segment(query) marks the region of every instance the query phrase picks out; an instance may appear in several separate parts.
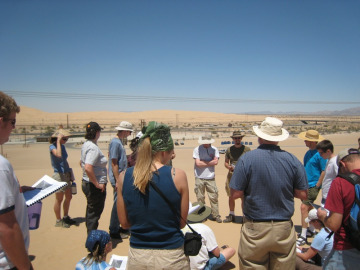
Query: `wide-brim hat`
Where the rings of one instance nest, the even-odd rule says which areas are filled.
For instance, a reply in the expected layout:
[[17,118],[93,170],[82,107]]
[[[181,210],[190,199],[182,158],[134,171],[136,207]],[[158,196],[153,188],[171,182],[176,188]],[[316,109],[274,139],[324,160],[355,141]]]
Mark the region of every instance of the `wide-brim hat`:
[[206,135],[202,135],[204,136],[200,136],[198,142],[200,144],[211,144],[215,142],[215,140],[210,137],[212,136]]
[[289,136],[289,135],[288,131],[283,128],[282,129],[283,123],[280,119],[279,119],[272,117],[266,117],[264,121],[262,122],[260,126],[253,126],[253,130],[257,136],[265,140],[277,142],[286,140]]
[[93,252],[96,248],[98,244],[100,247],[100,253],[101,255],[104,251],[106,244],[110,242],[110,235],[106,232],[102,230],[91,230],[87,237],[87,239],[85,245],[89,252]]
[[196,223],[201,222],[206,219],[208,218],[211,213],[211,208],[207,206],[200,202],[196,202],[192,204],[192,207],[194,207],[198,205],[200,205],[199,207],[195,209],[192,213],[188,214],[188,216],[187,218],[189,222]]
[[245,132],[241,131],[234,131],[232,135],[232,136],[229,137],[233,138],[241,138],[245,136]]
[[121,121],[123,122],[120,122],[119,126],[115,127],[115,129],[119,131],[123,130],[126,131],[131,131],[132,133],[133,129],[133,125],[129,122],[125,121]]
[[71,133],[68,131],[64,129],[59,129],[55,131],[51,136],[53,138],[57,138],[59,134],[61,134],[65,137],[67,137],[71,136]]
[[308,141],[320,142],[321,141],[325,139],[324,137],[320,135],[318,131],[314,130],[307,130],[309,131],[300,132],[302,133],[298,134],[298,138]]

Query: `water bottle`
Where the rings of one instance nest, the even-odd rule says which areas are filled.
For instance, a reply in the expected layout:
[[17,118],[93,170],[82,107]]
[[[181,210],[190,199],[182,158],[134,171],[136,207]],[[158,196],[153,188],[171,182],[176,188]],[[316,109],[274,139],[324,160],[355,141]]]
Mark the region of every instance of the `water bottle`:
[[72,193],[73,195],[77,194],[77,189],[75,181],[74,183],[73,181],[71,187]]

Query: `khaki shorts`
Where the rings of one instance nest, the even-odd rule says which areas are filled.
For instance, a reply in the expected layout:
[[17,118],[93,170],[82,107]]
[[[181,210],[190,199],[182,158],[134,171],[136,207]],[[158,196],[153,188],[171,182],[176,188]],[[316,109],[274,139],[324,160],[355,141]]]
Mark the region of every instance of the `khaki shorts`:
[[229,185],[230,183],[231,178],[233,174],[234,173],[229,171],[227,175],[227,177],[225,185],[225,189],[228,197],[230,197],[230,191],[231,193]]
[[61,192],[65,192],[65,190],[71,188],[71,174],[70,172],[64,173],[56,173],[54,172],[53,176],[51,177],[57,181],[62,182],[66,182],[67,184],[67,186],[65,186],[56,192],[56,193]]
[[182,270],[190,270],[189,258],[184,255],[184,248],[182,245],[180,248],[167,250],[168,249],[159,250],[161,249],[139,249],[130,247],[129,250],[127,268],[129,270],[163,269]]
[[310,205],[310,203],[313,203],[315,201],[320,190],[320,188],[319,188],[315,186],[316,187],[309,188],[308,191],[308,198],[307,200],[303,200],[302,203],[306,205]]

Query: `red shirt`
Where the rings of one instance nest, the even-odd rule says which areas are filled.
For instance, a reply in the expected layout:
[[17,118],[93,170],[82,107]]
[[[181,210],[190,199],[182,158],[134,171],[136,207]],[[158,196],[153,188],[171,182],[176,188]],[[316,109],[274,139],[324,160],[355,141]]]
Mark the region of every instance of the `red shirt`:
[[[343,220],[341,225],[339,229],[335,232],[334,237],[334,250],[345,250],[354,248],[351,244],[346,236],[345,227],[344,229],[343,223],[348,224],[349,214],[350,216],[350,211],[355,199],[355,189],[353,185],[346,180],[338,177],[333,180],[325,204],[325,208],[329,210],[343,215]],[[360,169],[356,169],[352,171],[360,176]]]

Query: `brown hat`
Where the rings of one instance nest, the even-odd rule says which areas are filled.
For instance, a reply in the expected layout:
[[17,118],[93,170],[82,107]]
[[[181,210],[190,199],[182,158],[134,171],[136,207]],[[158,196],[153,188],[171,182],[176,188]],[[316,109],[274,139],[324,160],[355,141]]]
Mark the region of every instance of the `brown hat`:
[[245,132],[239,131],[234,131],[232,135],[232,136],[229,137],[233,138],[244,137],[245,136]]
[[57,138],[59,134],[61,134],[65,137],[67,137],[71,136],[70,132],[66,130],[61,128],[62,129],[59,129],[56,131],[55,132],[51,137],[53,138]]
[[319,134],[319,132],[315,130],[309,130],[305,132],[301,132],[298,136],[298,138],[305,140],[310,141],[318,142],[324,140],[325,138]]

